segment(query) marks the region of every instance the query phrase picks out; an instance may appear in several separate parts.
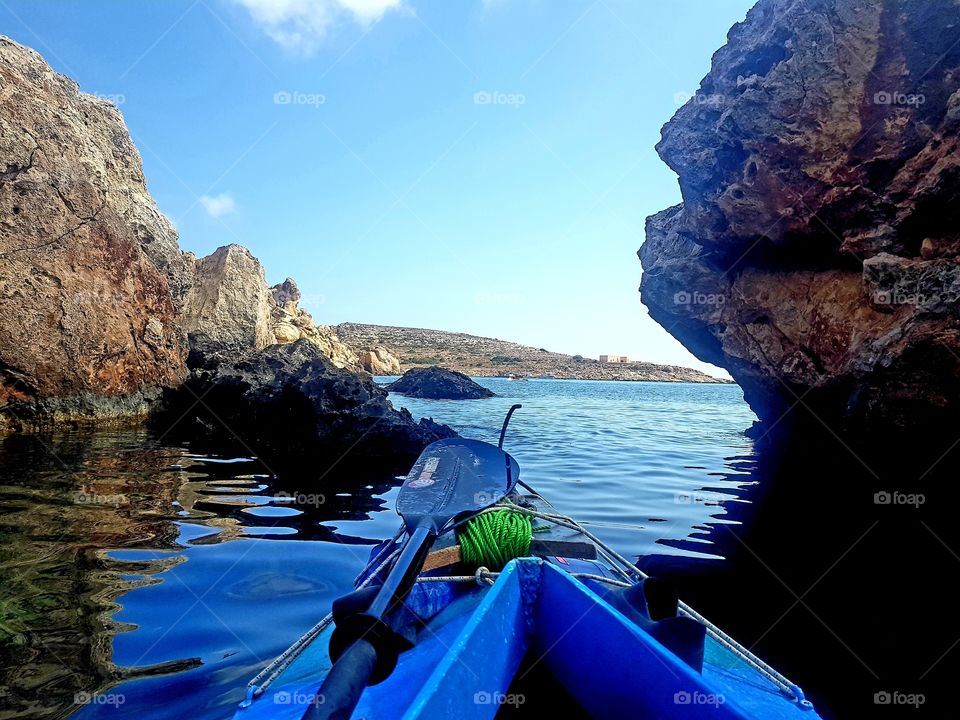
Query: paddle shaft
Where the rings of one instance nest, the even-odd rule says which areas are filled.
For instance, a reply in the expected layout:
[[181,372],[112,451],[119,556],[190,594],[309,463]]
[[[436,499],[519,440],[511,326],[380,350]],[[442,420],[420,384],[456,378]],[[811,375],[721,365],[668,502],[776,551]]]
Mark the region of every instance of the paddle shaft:
[[[374,671],[377,660],[377,647],[362,636],[355,640],[333,665],[324,680],[315,699],[304,714],[302,720],[347,720],[355,708]],[[389,613],[402,601],[413,585],[436,536],[436,532],[428,525],[420,525],[413,530],[394,566],[364,615],[389,626]]]
[[436,537],[436,532],[429,527],[421,525],[414,530],[405,544],[402,552],[368,609],[366,614],[382,620],[395,603],[402,601],[413,584]]

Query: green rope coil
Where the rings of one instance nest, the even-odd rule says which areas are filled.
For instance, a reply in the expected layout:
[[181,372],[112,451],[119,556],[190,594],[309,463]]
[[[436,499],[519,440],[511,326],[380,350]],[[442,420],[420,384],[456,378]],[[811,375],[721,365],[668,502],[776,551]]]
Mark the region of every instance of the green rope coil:
[[461,558],[463,562],[476,567],[482,566],[495,571],[501,570],[510,560],[528,555],[532,539],[532,523],[529,516],[509,510],[496,510],[478,515],[463,525],[457,532],[457,539],[461,549]]

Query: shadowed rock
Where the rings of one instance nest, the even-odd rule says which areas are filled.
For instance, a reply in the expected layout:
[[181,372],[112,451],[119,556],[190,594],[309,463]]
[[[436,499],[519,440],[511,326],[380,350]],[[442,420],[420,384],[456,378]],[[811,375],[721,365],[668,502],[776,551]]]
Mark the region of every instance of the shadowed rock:
[[924,434],[955,428],[960,417],[960,244],[960,4],[951,1],[761,0],[731,32],[697,93],[664,128],[657,152],[678,175],[683,203],[648,218],[642,258],[642,300],[654,318],[702,360],[725,367],[744,390],[745,398],[766,425],[786,428],[801,413],[843,435],[911,430]]
[[336,367],[315,345],[306,340],[268,348],[239,359],[217,349],[216,343],[204,347],[199,337],[190,355],[191,375],[183,387],[167,392],[164,412],[153,418],[158,430],[193,439],[200,438],[229,445],[260,458],[273,474],[308,471],[313,479],[342,475],[357,466],[406,472],[425,444],[457,433],[426,418],[417,423],[407,410],[396,410],[387,399],[387,392],[367,376]]

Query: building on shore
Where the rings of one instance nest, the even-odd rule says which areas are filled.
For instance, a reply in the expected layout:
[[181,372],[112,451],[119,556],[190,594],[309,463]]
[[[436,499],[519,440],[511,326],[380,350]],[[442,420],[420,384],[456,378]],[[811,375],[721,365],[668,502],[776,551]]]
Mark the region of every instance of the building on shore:
[[600,355],[598,360],[602,363],[625,363],[629,362],[628,356],[623,355]]

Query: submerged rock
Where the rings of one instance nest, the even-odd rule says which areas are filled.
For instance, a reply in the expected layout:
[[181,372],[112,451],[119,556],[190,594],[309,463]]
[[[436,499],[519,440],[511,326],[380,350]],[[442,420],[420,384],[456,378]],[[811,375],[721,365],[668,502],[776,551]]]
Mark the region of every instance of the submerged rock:
[[213,343],[202,351],[202,337],[191,353],[192,374],[183,387],[167,392],[164,412],[154,418],[155,427],[161,432],[236,446],[260,458],[271,472],[280,475],[308,470],[313,479],[331,474],[337,476],[355,467],[405,472],[424,446],[435,440],[456,435],[452,429],[427,419],[416,422],[407,410],[394,410],[384,389],[375,384],[369,376],[336,367],[316,345],[303,339],[290,344],[274,345],[236,360]]
[[476,399],[492,397],[496,394],[477,383],[462,373],[437,367],[415,368],[407,371],[401,378],[386,386],[388,391],[413,397],[431,399]]
[[960,4],[945,1],[761,0],[731,32],[697,93],[664,128],[657,152],[678,175],[683,203],[647,218],[646,241],[639,252],[643,267],[642,300],[654,318],[701,359],[727,368],[762,421],[787,427],[800,410],[841,434],[910,429],[923,434],[950,431],[960,418],[960,132]]

